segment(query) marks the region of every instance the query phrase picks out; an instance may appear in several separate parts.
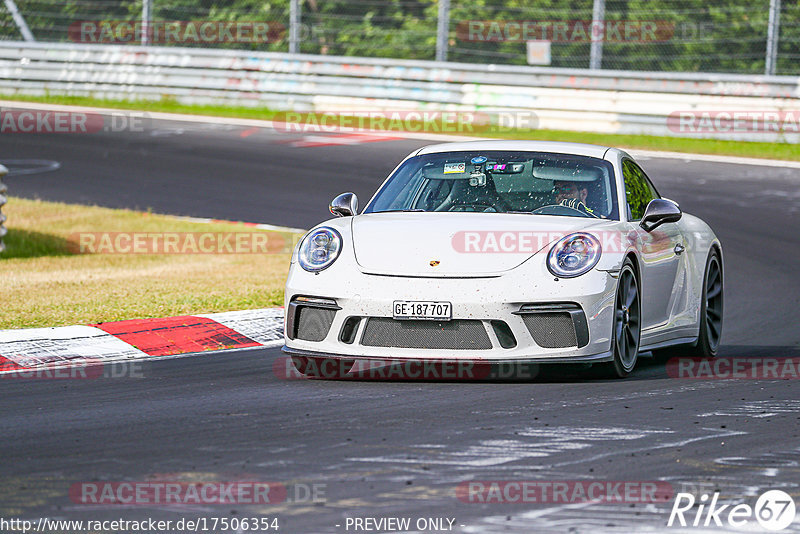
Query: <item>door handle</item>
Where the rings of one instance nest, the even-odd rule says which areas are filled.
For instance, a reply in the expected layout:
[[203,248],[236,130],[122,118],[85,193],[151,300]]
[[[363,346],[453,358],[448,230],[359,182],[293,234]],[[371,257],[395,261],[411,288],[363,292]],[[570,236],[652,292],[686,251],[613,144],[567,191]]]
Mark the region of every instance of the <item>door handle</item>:
[[675,245],[674,250],[675,254],[680,255],[685,251],[685,247],[680,243],[679,243]]

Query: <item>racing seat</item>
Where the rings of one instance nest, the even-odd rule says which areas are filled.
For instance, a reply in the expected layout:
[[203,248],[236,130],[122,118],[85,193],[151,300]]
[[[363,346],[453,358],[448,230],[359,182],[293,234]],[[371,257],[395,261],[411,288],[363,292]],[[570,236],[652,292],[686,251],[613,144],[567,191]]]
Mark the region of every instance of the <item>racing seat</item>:
[[[465,208],[472,206],[485,206],[494,208],[498,212],[510,211],[511,205],[498,194],[494,182],[491,177],[487,177],[487,182],[485,186],[479,187],[469,185],[469,181],[465,179],[461,179],[455,180],[447,202],[443,203],[436,211],[470,211]],[[466,209],[457,209],[461,207]]]
[[601,180],[594,180],[596,181],[586,183],[588,194],[585,204],[598,215],[605,215],[608,211],[607,200],[605,197],[605,189]]

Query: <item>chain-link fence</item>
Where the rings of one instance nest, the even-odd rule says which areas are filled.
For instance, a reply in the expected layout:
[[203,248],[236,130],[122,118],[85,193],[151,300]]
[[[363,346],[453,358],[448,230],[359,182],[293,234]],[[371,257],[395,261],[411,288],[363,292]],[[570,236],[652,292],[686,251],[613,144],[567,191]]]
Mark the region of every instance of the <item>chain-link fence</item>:
[[[454,0],[451,9],[450,59],[454,61],[477,61],[526,64],[526,41],[549,41],[550,66],[587,69],[591,65],[593,42],[599,66],[606,69],[696,72],[765,73],[770,23],[770,0],[608,0],[601,2],[599,18],[594,0],[574,0],[570,2],[514,2],[491,0],[478,4],[465,0]],[[796,1],[780,6],[779,37],[777,41],[775,74],[800,74],[797,62],[800,51],[800,4]]]
[[[500,0],[272,0],[2,0],[0,7],[0,38],[15,40],[27,38],[45,42],[75,42],[217,47],[332,55],[457,61],[470,63],[531,64],[566,68],[593,68],[652,71],[800,74],[800,2],[781,0]],[[445,22],[438,31],[440,17]]]

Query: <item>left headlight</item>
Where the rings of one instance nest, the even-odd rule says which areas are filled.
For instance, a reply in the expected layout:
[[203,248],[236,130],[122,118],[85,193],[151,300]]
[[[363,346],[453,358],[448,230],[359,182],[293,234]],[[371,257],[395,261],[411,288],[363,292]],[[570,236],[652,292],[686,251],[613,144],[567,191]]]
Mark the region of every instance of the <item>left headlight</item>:
[[598,262],[602,252],[600,243],[596,237],[586,233],[575,233],[560,239],[551,249],[547,258],[547,266],[551,273],[561,278],[573,278],[584,274],[593,268]]
[[341,235],[334,229],[326,227],[322,227],[310,232],[303,240],[300,245],[298,252],[298,260],[302,268],[311,272],[317,272],[325,269],[331,265],[337,258],[341,252],[342,242]]

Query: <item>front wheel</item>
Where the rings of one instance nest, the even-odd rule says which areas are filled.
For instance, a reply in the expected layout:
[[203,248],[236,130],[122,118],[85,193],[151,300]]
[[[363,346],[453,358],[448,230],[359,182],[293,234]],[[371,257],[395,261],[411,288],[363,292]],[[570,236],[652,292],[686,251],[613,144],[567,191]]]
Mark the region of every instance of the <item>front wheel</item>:
[[336,359],[300,356],[292,356],[291,358],[296,370],[305,376],[313,378],[334,379],[342,378],[350,372],[355,363],[355,360]]
[[633,371],[638,359],[641,330],[641,299],[636,274],[631,260],[627,258],[620,272],[614,310],[611,348],[613,353],[613,361],[603,364],[604,375],[617,378],[625,378]]
[[701,306],[700,330],[697,344],[694,348],[694,356],[713,357],[717,354],[721,338],[723,317],[723,283],[721,263],[715,250],[710,256],[707,263],[703,287],[703,298]]

